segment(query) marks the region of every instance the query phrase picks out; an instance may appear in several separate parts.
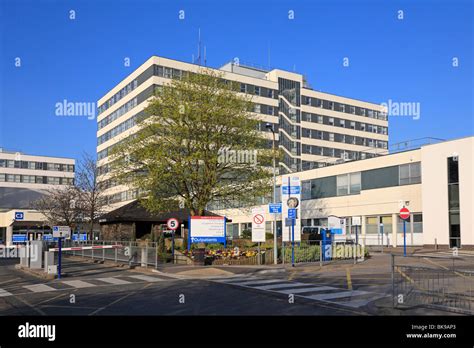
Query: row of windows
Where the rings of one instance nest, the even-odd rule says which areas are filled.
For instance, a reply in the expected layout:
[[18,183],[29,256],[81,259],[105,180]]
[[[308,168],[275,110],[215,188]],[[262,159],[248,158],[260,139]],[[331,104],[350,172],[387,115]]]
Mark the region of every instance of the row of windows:
[[137,79],[135,79],[124,87],[118,92],[99,107],[98,108],[98,113],[99,115],[106,110],[112,106],[120,100],[125,96],[138,87],[138,83]]
[[321,156],[330,157],[340,158],[346,160],[357,160],[375,157],[377,154],[346,150],[310,145],[302,144],[302,154],[308,154]]
[[388,142],[386,141],[371,139],[343,134],[334,133],[316,130],[304,128],[302,128],[302,137],[317,139],[335,142],[339,142],[348,144],[379,148],[388,149]]
[[135,126],[140,113],[123,122],[109,131],[98,137],[97,141],[99,145],[111,139],[129,129]]
[[62,164],[46,162],[22,161],[10,160],[0,159],[0,167],[5,168],[16,168],[21,169],[40,170],[57,171],[74,172],[74,165],[68,164]]
[[303,112],[300,120],[309,122],[322,124],[357,130],[386,135],[388,134],[388,128],[386,127],[369,124],[354,121],[346,120],[338,118],[315,114]]
[[[390,167],[345,174],[302,181],[302,200],[323,198],[347,195],[352,194],[358,194],[361,190],[387,187],[421,183],[421,165],[419,161],[415,163],[405,164],[394,167],[397,171],[391,171],[381,172],[381,170],[393,168]],[[375,174],[379,182],[374,184],[373,174]],[[380,178],[381,173],[387,177]]]
[[127,190],[129,191],[125,191],[110,195],[106,196],[106,200],[107,204],[111,204],[132,200],[137,198],[137,191],[135,190]]
[[324,109],[342,112],[350,114],[362,116],[387,121],[388,117],[386,113],[375,110],[344,104],[337,102],[304,96],[302,96],[302,104],[311,106],[316,107],[324,108]]
[[399,184],[401,185],[414,184],[421,183],[421,167],[420,162],[415,162],[417,163],[412,163],[399,166]]
[[138,97],[136,97],[129,101],[118,109],[103,119],[98,123],[98,128],[99,130],[107,125],[111,123],[138,105],[137,98]]
[[5,182],[26,183],[39,184],[62,185],[71,185],[75,182],[73,178],[54,177],[44,176],[24,175],[12,174],[0,174],[0,182]]
[[[242,83],[237,82],[224,79],[225,83],[231,83],[235,84],[236,89],[243,93],[255,95],[274,99],[278,98],[275,90],[250,84]],[[154,65],[154,75],[157,76],[167,78],[181,78],[185,73],[187,74],[190,72],[183,71],[178,69],[170,68],[162,66]]]

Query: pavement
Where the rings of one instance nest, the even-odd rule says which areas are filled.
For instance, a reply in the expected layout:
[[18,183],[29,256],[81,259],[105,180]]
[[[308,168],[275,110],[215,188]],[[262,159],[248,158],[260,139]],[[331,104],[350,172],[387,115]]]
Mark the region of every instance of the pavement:
[[[64,258],[63,268],[68,276],[61,279],[43,279],[15,268],[18,259],[0,259],[0,315],[448,315],[452,313],[423,307],[392,309],[391,255],[376,253],[355,266],[352,262],[336,262],[319,267],[319,263],[313,264],[254,266],[217,266],[163,265],[157,269],[140,267],[131,269],[106,263],[95,263],[77,258]],[[440,258],[430,258],[426,253],[419,257],[409,258],[397,257],[397,264],[407,263],[427,266],[434,262],[444,267],[452,260]]]

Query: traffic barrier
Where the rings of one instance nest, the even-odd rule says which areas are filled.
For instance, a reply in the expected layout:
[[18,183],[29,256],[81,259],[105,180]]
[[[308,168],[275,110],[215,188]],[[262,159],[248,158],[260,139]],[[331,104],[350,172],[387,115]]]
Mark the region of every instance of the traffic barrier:
[[[75,251],[85,250],[108,249],[116,249],[123,248],[123,246],[121,245],[104,245],[100,246],[91,246],[73,247],[61,248],[62,251]],[[59,251],[59,248],[50,248],[49,251]]]

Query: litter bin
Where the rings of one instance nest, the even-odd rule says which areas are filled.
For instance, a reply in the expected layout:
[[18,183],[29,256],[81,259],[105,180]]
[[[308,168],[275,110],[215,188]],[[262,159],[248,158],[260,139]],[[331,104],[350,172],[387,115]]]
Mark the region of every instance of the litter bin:
[[194,265],[204,265],[205,261],[205,249],[203,248],[197,248],[199,249],[195,249],[193,253],[194,257],[193,262],[194,260]]

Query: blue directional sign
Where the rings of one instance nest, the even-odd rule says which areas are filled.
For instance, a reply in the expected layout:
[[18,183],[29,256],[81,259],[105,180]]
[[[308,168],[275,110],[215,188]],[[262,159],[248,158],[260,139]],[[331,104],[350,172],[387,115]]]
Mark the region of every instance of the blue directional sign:
[[79,240],[82,241],[87,241],[87,234],[85,233],[81,234],[80,233]]
[[281,214],[282,212],[282,204],[280,203],[270,203],[269,206],[269,213],[274,214]]
[[13,234],[12,237],[12,242],[15,243],[22,242],[26,242],[27,240],[27,235],[25,234]]
[[53,237],[52,234],[44,234],[42,239],[45,241],[53,241]]
[[[301,192],[301,186],[290,186],[290,194],[300,194]],[[284,185],[286,186],[282,186],[282,193],[285,195],[289,194],[288,193],[288,186]]]
[[24,213],[22,212],[15,212],[15,220],[24,220]]
[[291,208],[292,209],[288,209],[288,218],[291,219],[296,219],[297,217],[297,209]]

